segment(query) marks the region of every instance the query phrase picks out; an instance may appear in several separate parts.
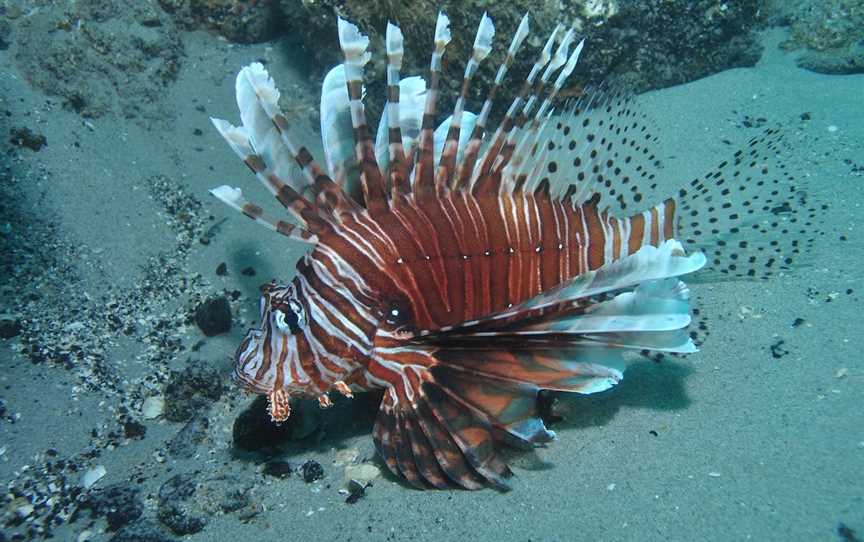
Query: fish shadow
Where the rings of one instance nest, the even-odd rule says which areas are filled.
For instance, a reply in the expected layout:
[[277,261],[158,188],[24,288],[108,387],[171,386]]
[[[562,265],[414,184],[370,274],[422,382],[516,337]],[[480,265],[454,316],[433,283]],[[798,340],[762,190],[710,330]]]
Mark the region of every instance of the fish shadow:
[[639,408],[660,411],[673,411],[686,409],[692,403],[684,387],[684,381],[694,370],[686,364],[665,361],[660,363],[640,362],[632,364],[627,368],[624,377],[618,385],[604,392],[590,395],[582,395],[570,393],[552,393],[552,407],[544,412],[544,420],[555,430],[603,426],[610,422],[623,407]]

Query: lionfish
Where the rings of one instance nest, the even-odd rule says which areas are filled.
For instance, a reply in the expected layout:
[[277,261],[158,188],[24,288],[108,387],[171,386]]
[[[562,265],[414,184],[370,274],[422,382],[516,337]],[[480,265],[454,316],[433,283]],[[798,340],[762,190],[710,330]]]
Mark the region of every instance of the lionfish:
[[777,157],[777,130],[767,130],[705,176],[683,185],[672,195],[636,212],[645,191],[655,189],[660,164],[648,148],[655,139],[628,96],[605,88],[586,93],[557,113],[552,106],[584,48],[572,29],[555,28],[496,127],[488,121],[513,60],[529,33],[527,15],[521,19],[479,113],[466,110],[471,79],[492,49],[494,26],[483,14],[452,115],[436,126],[441,58],[451,38],[447,16],[439,12],[428,80],[416,76],[400,79],[404,38],[398,26],[388,23],[385,37],[387,102],[374,140],[366,121],[362,78],[370,39],[340,17],[337,28],[344,61],[325,76],[321,99],[321,131],[327,169],[292,137],[289,121],[278,106],[280,93],[260,62],[242,68],[235,82],[242,127],[211,119],[228,144],[294,218],[290,221],[273,218],[229,185],[211,190],[216,197],[266,227],[310,246],[290,283],[262,285],[260,329],[250,329],[235,353],[234,379],[247,390],[267,396],[271,419],[279,423],[290,417],[290,397],[317,398],[322,408],[331,405],[330,392],[352,397],[355,391],[384,389],[372,435],[378,453],[393,474],[419,488],[505,488],[511,472],[501,455],[502,445],[528,449],[554,440],[538,412],[540,390],[593,394],[610,388],[622,380],[625,363],[635,353],[694,353],[689,291],[680,278],[703,267],[720,278],[760,278],[789,267],[806,248],[813,209]]

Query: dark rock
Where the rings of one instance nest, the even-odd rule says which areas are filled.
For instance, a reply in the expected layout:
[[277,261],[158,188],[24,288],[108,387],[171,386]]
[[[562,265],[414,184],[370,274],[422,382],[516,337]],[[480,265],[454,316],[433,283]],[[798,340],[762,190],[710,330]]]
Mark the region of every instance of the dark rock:
[[206,526],[206,520],[202,517],[192,514],[195,499],[191,499],[198,488],[193,474],[179,474],[166,481],[159,489],[159,501],[157,516],[160,522],[166,526],[174,533],[178,535],[187,535],[199,532]]
[[35,133],[27,127],[14,127],[10,129],[10,143],[19,147],[25,147],[38,152],[43,146],[47,145],[47,139],[44,135]]
[[[536,53],[557,23],[576,28],[577,36],[587,38],[576,71],[562,92],[562,98],[577,95],[585,85],[599,83],[612,77],[621,79],[631,90],[638,91],[661,88],[694,80],[732,67],[753,66],[762,52],[753,33],[762,0],[723,1],[719,0],[665,0],[661,2],[640,2],[617,0],[582,2],[537,2],[533,0],[505,0],[489,4],[489,14],[495,23],[496,33],[493,51],[477,72],[473,99],[480,100],[491,82],[523,13],[530,12],[531,32],[508,76],[509,82],[517,89],[535,61]],[[426,74],[432,47],[437,10],[430,7],[412,8],[385,0],[320,0],[313,2],[281,1],[287,27],[310,55],[314,66],[322,72],[341,61],[337,35],[336,13],[348,19],[369,36],[373,58],[366,68],[367,95],[381,98],[370,100],[373,115],[379,112],[385,92],[384,20],[398,21],[405,38],[403,76]],[[483,8],[476,2],[445,0],[437,4],[449,15],[452,40],[446,51],[439,100],[440,111],[452,110]],[[503,99],[503,108],[510,102]]]
[[147,427],[141,423],[131,419],[123,422],[124,437],[128,439],[141,439],[145,438]]
[[193,474],[186,473],[176,475],[170,478],[160,486],[158,496],[161,502],[185,501],[191,497],[196,492],[197,484]]
[[353,479],[348,482],[348,490],[349,494],[346,499],[345,502],[349,504],[353,504],[366,495],[366,489],[371,486],[371,482],[365,484]]
[[267,410],[266,398],[259,396],[253,403],[236,418],[233,427],[233,441],[235,447],[249,451],[265,451],[269,449],[276,448],[292,440],[300,440],[310,435],[320,427],[321,421],[320,409],[316,401],[297,401],[292,404],[292,411],[290,417],[285,422],[277,424],[272,421]]
[[267,0],[251,2],[247,0],[220,0],[216,1],[194,0],[158,0],[161,7],[173,16],[175,22],[185,29],[214,31],[231,41],[241,43],[256,43],[268,40],[274,37],[280,29],[282,20],[280,5],[277,0]]
[[265,465],[262,471],[263,474],[278,478],[289,478],[293,471],[292,466],[287,461],[268,461]]
[[0,338],[7,339],[13,338],[20,334],[21,328],[20,320],[16,317],[7,315],[0,316]]
[[168,444],[168,451],[171,456],[183,459],[187,459],[195,456],[198,446],[206,437],[209,422],[207,418],[202,416],[193,416],[175,436]]
[[223,296],[212,298],[202,303],[195,311],[195,321],[198,326],[206,336],[214,336],[219,334],[228,332],[231,327],[231,311],[229,301]]
[[800,67],[819,73],[831,75],[842,75],[864,73],[864,43],[858,43],[842,50],[822,51],[806,51],[796,59],[796,64]]
[[157,514],[158,519],[174,533],[181,536],[194,534],[203,530],[206,525],[206,520],[201,517],[190,516],[185,511],[178,507],[169,505],[159,507]]
[[250,266],[243,269],[241,272],[244,276],[255,276],[256,272],[254,268]]
[[307,483],[311,483],[324,477],[324,471],[322,466],[317,461],[309,460],[302,465],[301,469],[304,481]]
[[824,0],[820,2],[814,2],[799,0],[768,0],[766,7],[767,11],[791,27],[790,38],[780,45],[785,50],[804,50],[795,61],[800,67],[820,73],[831,74],[841,74],[864,73],[864,4],[858,0]]
[[164,417],[168,420],[174,422],[185,422],[197,413],[202,413],[207,411],[212,403],[220,399],[225,390],[225,378],[221,372],[207,366],[206,362],[199,360],[189,360],[186,369],[182,371],[172,371],[170,381],[166,386],[164,391],[165,399],[165,408]]
[[147,520],[142,520],[125,526],[116,533],[110,540],[110,542],[175,542],[178,540],[164,534],[155,523]]
[[115,484],[91,493],[86,501],[82,504],[82,508],[90,508],[95,516],[105,516],[109,531],[116,531],[141,517],[143,510],[143,505],[139,497],[139,491],[136,487],[124,484]]
[[229,489],[220,500],[219,506],[222,512],[227,513],[234,512],[250,505],[250,500],[247,492],[240,489]]
[[224,261],[217,266],[216,271],[216,275],[219,276],[224,276],[228,275],[227,265]]

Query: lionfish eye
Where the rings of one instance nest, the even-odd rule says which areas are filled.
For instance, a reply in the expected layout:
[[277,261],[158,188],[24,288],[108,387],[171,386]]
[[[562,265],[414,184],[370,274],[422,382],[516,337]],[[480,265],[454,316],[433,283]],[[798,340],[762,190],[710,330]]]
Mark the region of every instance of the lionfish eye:
[[290,309],[287,311],[283,311],[280,309],[275,309],[273,313],[276,319],[276,326],[281,331],[290,333],[294,336],[302,330],[304,322],[300,314]]
[[397,301],[393,301],[387,305],[384,315],[384,318],[387,323],[393,326],[403,326],[408,324],[412,320],[410,307],[406,303],[402,303]]

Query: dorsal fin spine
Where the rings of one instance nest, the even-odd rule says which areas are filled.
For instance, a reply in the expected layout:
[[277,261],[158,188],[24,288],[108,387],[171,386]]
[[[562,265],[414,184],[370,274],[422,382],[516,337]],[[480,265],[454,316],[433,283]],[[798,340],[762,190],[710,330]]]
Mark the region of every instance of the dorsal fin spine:
[[437,20],[434,40],[435,44],[430,63],[430,72],[423,118],[419,141],[419,155],[415,169],[413,186],[415,195],[420,196],[434,194],[434,125],[436,113],[437,98],[442,57],[451,37],[448,18],[443,12],[439,12]]
[[503,143],[503,138],[512,128],[515,115],[534,83],[537,76],[550,60],[551,56],[551,51],[557,35],[563,27],[559,24],[555,27],[534,64],[519,93],[511,103],[504,117],[492,136],[490,144],[475,164],[471,173],[470,187],[474,193],[483,192],[493,189],[493,187],[478,185],[481,174],[491,166],[490,157],[496,156]]
[[464,109],[471,81],[480,64],[488,55],[491,51],[491,46],[495,31],[491,18],[484,12],[477,30],[472,55],[469,59],[465,69],[461,91],[455,105],[449,128],[442,152],[438,171],[436,177],[436,187],[441,191],[449,188],[450,182],[455,173],[458,147]]
[[388,61],[387,72],[387,114],[389,150],[388,175],[390,181],[391,197],[398,193],[408,193],[410,189],[408,182],[407,175],[410,168],[410,158],[406,156],[402,140],[400,102],[400,73],[404,56],[403,35],[399,27],[388,22],[385,39]]
[[352,120],[355,136],[355,148],[356,158],[360,168],[361,183],[367,209],[374,214],[385,210],[388,206],[382,174],[378,166],[370,133],[366,120],[364,107],[362,101],[362,82],[364,65],[370,60],[371,55],[367,50],[369,42],[368,37],[363,35],[356,26],[339,17],[338,22],[339,41],[345,58],[345,74]]
[[458,171],[453,180],[453,188],[467,188],[482,141],[489,114],[498,91],[509,69],[512,65],[518,51],[529,32],[529,15],[525,12],[512,39],[505,60],[498,68],[494,82],[488,93],[476,122],[462,160],[458,166]]

